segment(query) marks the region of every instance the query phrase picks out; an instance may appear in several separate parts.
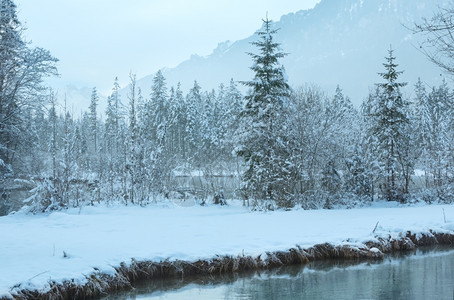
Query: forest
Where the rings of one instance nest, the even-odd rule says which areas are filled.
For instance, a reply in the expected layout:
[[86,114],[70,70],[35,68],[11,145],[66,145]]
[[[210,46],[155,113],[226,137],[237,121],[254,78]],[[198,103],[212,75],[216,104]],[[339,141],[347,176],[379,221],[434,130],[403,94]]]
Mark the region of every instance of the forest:
[[[252,69],[255,76],[246,82],[231,81],[220,85],[216,90],[204,90],[196,81],[185,95],[179,85],[169,87],[161,70],[155,74],[150,95],[144,95],[136,84],[136,76],[130,73],[127,98],[119,96],[121,88],[116,78],[105,111],[99,111],[99,93],[93,87],[90,105],[82,115],[74,115],[66,108],[66,99],[43,84],[45,77],[57,75],[56,60],[46,49],[31,47],[23,38],[24,28],[17,17],[15,4],[10,0],[2,0],[0,27],[0,212],[7,213],[24,205],[30,212],[37,213],[99,203],[122,203],[126,205],[145,205],[155,202],[192,199],[199,204],[226,204],[233,199],[241,200],[245,206],[261,210],[299,207],[311,209],[360,206],[379,199],[409,203],[417,201],[436,202],[452,202],[454,193],[454,109],[452,93],[446,81],[435,87],[427,87],[420,78],[410,98],[400,91],[407,84],[399,79],[402,72],[398,65],[398,49],[384,48],[383,70],[375,70],[378,81],[359,107],[355,107],[339,85],[335,91],[324,91],[315,85],[288,86],[284,68],[278,60],[286,55],[274,39],[276,31],[271,20],[265,19],[254,44],[257,53],[250,53]],[[242,86],[249,88],[245,95],[240,91]]]

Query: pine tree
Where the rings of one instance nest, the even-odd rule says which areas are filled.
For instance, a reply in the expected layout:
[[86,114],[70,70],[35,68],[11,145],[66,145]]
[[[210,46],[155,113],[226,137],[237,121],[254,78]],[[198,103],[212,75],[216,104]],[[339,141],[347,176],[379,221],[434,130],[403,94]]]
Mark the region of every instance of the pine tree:
[[88,137],[90,142],[88,145],[89,152],[89,156],[90,172],[96,172],[97,176],[97,182],[94,194],[95,194],[92,200],[100,201],[100,186],[102,179],[102,170],[101,153],[99,137],[100,136],[99,132],[101,128],[99,125],[98,116],[98,111],[97,111],[99,99],[98,92],[95,86],[92,90],[88,114],[89,120],[89,135]]
[[65,207],[69,207],[71,187],[70,189],[70,182],[75,164],[74,159],[74,145],[73,122],[72,117],[67,110],[67,101],[65,95],[64,104],[64,113],[63,136],[63,159],[62,186],[62,202]]
[[[115,127],[114,127],[116,132],[119,132],[120,128],[120,123],[122,118],[121,105],[121,101],[119,93],[120,89],[120,87],[118,77],[115,77],[112,93],[111,97],[112,97],[114,115],[115,123]],[[116,148],[117,146],[118,148],[118,142],[117,144]],[[116,151],[118,151],[117,148]]]
[[396,71],[397,65],[391,48],[384,64],[386,72],[378,73],[386,82],[377,84],[377,93],[373,96],[374,101],[372,109],[373,124],[371,129],[370,134],[376,137],[377,145],[376,149],[377,153],[378,163],[381,170],[380,176],[381,180],[381,188],[383,195],[388,201],[395,200],[403,201],[403,195],[408,192],[408,186],[409,174],[413,172],[412,161],[407,157],[410,144],[408,129],[409,128],[408,107],[409,103],[404,99],[399,89],[407,84],[403,83],[397,81],[399,76],[403,71]]
[[[215,100],[214,101],[214,115],[211,122],[216,128],[213,132],[214,135],[216,135],[215,140],[217,150],[216,150],[219,161],[226,162],[230,160],[233,148],[230,150],[229,144],[227,140],[227,136],[230,129],[235,129],[228,126],[232,123],[229,121],[235,118],[231,114],[232,109],[231,108],[232,104],[227,99],[226,87],[222,84],[218,87],[218,92]],[[226,169],[228,165],[224,164],[223,168]]]
[[129,174],[130,181],[128,197],[130,202],[133,204],[135,203],[136,183],[137,178],[138,156],[139,149],[138,148],[138,132],[136,112],[137,91],[136,82],[136,75],[131,74],[130,77],[129,109],[129,127],[127,143],[128,144],[127,148],[128,153],[127,158],[127,167]]
[[428,142],[429,138],[428,133],[429,120],[428,107],[428,99],[426,90],[420,78],[419,77],[417,82],[415,85],[415,97],[413,103],[414,109],[414,117],[415,131],[416,133],[414,138],[419,146],[415,149],[418,153],[419,160],[419,164],[418,168],[424,171],[425,184],[425,188],[429,188],[429,174],[428,163],[429,159],[428,152]]
[[200,86],[197,81],[194,81],[194,85],[189,91],[186,97],[185,105],[186,115],[186,122],[185,143],[187,154],[186,160],[189,161],[192,166],[196,168],[200,168],[200,164],[202,159],[204,158],[200,156],[200,152],[202,148],[202,117],[204,108],[203,105],[202,94],[202,90]]
[[428,116],[428,121],[425,127],[427,134],[427,149],[428,159],[427,161],[430,172],[433,179],[433,186],[437,191],[438,196],[440,196],[440,190],[448,181],[447,171],[450,165],[450,123],[452,119],[451,112],[450,93],[445,81],[437,88],[433,88],[427,99],[425,110]]
[[[214,90],[210,92],[205,92],[202,97],[202,101],[203,105],[201,113],[200,132],[201,144],[198,155],[200,168],[203,172],[204,179],[206,180],[206,185],[205,190],[211,194],[215,198],[222,194],[222,192],[215,175],[222,169],[223,154],[222,152],[220,143],[222,134],[221,115],[222,114],[219,100]],[[203,156],[203,160],[199,159]]]
[[267,18],[263,23],[262,29],[258,32],[259,40],[251,43],[259,49],[259,54],[249,53],[253,61],[251,69],[255,75],[253,80],[242,83],[251,89],[245,99],[245,104],[241,115],[240,142],[236,154],[244,159],[246,166],[246,170],[243,175],[243,190],[246,196],[259,200],[274,200],[278,205],[286,206],[289,192],[287,188],[289,171],[287,163],[289,155],[287,151],[286,128],[284,121],[286,117],[285,109],[287,104],[290,91],[283,68],[279,63],[279,59],[286,55],[279,48],[279,44],[274,42],[273,38],[277,31],[272,28],[272,22]]
[[224,112],[221,118],[221,126],[223,130],[222,144],[224,149],[225,155],[230,159],[232,159],[232,154],[235,147],[235,133],[238,131],[240,114],[242,109],[242,103],[243,97],[241,93],[238,89],[237,85],[233,79],[231,79],[229,85],[225,90],[222,98],[219,94],[219,100],[221,107],[221,111]]
[[185,160],[188,155],[188,148],[186,144],[186,128],[188,123],[187,116],[187,108],[186,104],[185,99],[182,92],[180,83],[178,83],[173,97],[171,102],[173,107],[172,111],[175,111],[175,139],[176,139],[175,143],[177,151],[177,155],[180,159]]
[[48,117],[50,125],[51,131],[51,137],[49,147],[50,152],[52,160],[52,180],[55,182],[57,178],[58,172],[57,156],[58,148],[57,143],[58,135],[57,114],[56,110],[57,100],[55,95],[53,91],[51,91],[49,97],[50,108]]
[[60,161],[58,156],[59,152],[58,142],[59,138],[58,129],[58,117],[56,111],[57,99],[54,92],[50,90],[49,98],[50,108],[48,118],[50,125],[51,132],[50,133],[50,139],[49,150],[52,162],[52,175],[50,179],[45,178],[42,182],[38,183],[37,194],[38,203],[33,206],[42,211],[58,209],[59,205],[62,205],[62,197],[60,185],[61,182],[59,177],[60,173]]
[[176,101],[176,96],[174,87],[170,87],[170,94],[168,100],[169,114],[168,130],[168,136],[166,149],[169,153],[169,157],[172,157],[175,162],[177,155],[179,150],[177,137],[178,135],[178,122],[179,114],[178,105]]
[[[43,108],[30,108],[25,109],[25,120],[24,129],[25,127],[24,136],[25,138],[21,144],[20,156],[23,157],[24,171],[30,174],[30,176],[41,176],[45,168],[45,161],[43,158],[47,156],[47,151],[43,151],[43,144],[46,140],[41,134],[42,130],[41,126],[45,126]],[[41,136],[45,139],[41,141]]]
[[97,108],[99,99],[96,87],[94,87],[92,91],[90,102],[89,110],[90,122],[91,135],[93,143],[93,150],[96,152],[98,148],[97,146],[98,138],[97,134],[98,130],[98,124]]
[[165,78],[160,70],[159,70],[153,79],[151,97],[153,120],[152,128],[154,132],[154,139],[161,143],[163,143],[165,139],[166,130],[168,118],[168,100],[167,89],[166,85]]
[[89,113],[85,112],[81,115],[80,130],[80,156],[79,154],[80,160],[79,165],[84,171],[89,172],[91,171],[93,167],[90,160],[91,156],[90,146],[91,130],[90,123],[91,125]]
[[150,142],[150,148],[147,157],[149,157],[149,172],[152,192],[155,197],[158,194],[164,194],[166,189],[165,186],[172,170],[169,164],[169,154],[166,150],[166,146],[168,138],[169,105],[168,100],[167,89],[165,79],[161,71],[158,71],[153,79],[150,103],[150,125],[149,130],[151,130]]
[[106,157],[107,161],[107,173],[109,185],[109,193],[108,197],[110,198],[114,197],[114,187],[115,179],[117,172],[115,165],[118,159],[118,145],[117,147],[118,140],[117,117],[114,104],[114,98],[112,95],[107,98],[106,116],[105,127]]

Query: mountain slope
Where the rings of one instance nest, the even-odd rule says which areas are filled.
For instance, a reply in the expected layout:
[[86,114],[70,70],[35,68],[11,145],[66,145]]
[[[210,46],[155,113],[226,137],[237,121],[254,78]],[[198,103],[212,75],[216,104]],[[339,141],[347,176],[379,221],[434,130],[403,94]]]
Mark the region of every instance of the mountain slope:
[[[338,83],[355,104],[359,104],[368,93],[369,88],[381,80],[377,73],[383,70],[382,64],[390,46],[394,49],[399,69],[405,71],[401,79],[409,83],[407,90],[410,95],[414,82],[420,77],[430,85],[439,84],[441,71],[431,64],[419,51],[417,38],[405,26],[412,27],[415,22],[420,22],[422,17],[431,17],[438,4],[445,5],[450,1],[445,0],[323,0],[312,9],[284,15],[274,26],[280,28],[275,40],[280,43],[283,50],[290,54],[281,61],[286,69],[290,83],[295,86],[313,82],[332,93]],[[195,55],[175,68],[163,71],[170,86],[180,81],[184,90],[190,88],[196,79],[204,89],[216,88],[220,83],[226,83],[232,78],[239,81],[252,79],[252,74],[249,68],[252,62],[246,52],[257,52],[249,43],[257,38],[253,35],[249,38],[232,43],[228,42],[222,43],[207,58]],[[140,80],[138,84],[143,90],[145,95],[148,95],[153,74]]]

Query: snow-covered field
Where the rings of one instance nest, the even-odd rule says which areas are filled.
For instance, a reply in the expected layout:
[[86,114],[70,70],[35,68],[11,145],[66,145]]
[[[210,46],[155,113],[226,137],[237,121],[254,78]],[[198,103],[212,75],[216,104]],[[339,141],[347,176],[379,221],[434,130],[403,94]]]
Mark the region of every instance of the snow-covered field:
[[[377,235],[383,236],[394,235],[410,230],[414,233],[431,230],[454,233],[454,205],[444,205],[400,207],[396,204],[378,203],[371,207],[351,210],[334,210],[251,212],[237,204],[224,207],[212,206],[204,207],[196,206],[188,207],[155,205],[147,207],[87,207],[43,215],[29,215],[22,213],[0,217],[0,296],[6,296],[16,284],[20,284],[19,289],[27,288],[36,289],[45,288],[49,280],[60,282],[66,279],[75,279],[82,283],[86,281],[84,276],[92,273],[95,268],[107,273],[114,273],[113,266],[118,266],[122,262],[129,262],[131,258],[159,261],[167,259],[195,260],[201,258],[208,259],[218,255],[258,255],[266,251],[287,250],[297,244],[305,248],[318,243],[351,244],[372,240]],[[379,223],[375,233],[371,233],[378,221]]]

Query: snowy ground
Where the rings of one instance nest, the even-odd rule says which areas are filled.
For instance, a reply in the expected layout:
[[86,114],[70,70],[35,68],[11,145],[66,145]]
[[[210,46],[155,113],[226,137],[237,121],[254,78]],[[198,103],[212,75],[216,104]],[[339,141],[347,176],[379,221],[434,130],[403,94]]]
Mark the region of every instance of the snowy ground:
[[[113,266],[118,266],[122,262],[129,262],[131,258],[159,261],[169,259],[195,260],[201,258],[208,259],[218,255],[258,255],[266,251],[286,250],[298,244],[305,248],[315,244],[328,242],[335,245],[345,243],[360,243],[374,238],[377,234],[382,236],[395,235],[409,230],[415,233],[431,230],[454,233],[454,205],[403,207],[381,203],[369,208],[341,210],[250,212],[239,205],[199,207],[160,206],[138,207],[88,207],[43,215],[29,215],[22,213],[0,217],[0,297],[7,295],[13,286],[20,284],[20,288],[44,288],[49,280],[60,282],[66,279],[75,279],[83,283],[85,277],[97,268],[106,273],[113,273]],[[378,221],[379,225],[374,235],[372,231]]]

